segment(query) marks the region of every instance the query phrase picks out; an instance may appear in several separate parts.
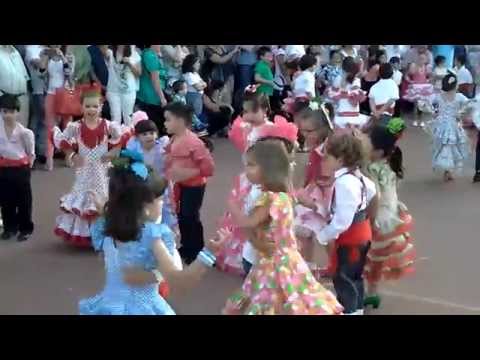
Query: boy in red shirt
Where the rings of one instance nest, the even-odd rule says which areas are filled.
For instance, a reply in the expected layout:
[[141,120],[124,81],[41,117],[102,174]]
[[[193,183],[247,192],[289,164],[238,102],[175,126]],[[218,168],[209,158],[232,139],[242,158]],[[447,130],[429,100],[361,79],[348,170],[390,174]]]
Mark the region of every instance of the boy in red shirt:
[[166,131],[172,137],[166,149],[166,163],[165,172],[167,179],[174,183],[174,195],[181,238],[181,245],[179,252],[182,258],[187,265],[193,262],[204,246],[203,226],[200,219],[200,209],[202,205],[207,179],[213,175],[214,169],[214,161],[209,151],[203,142],[190,130],[193,116],[193,110],[190,106],[175,102],[167,105],[164,110]]

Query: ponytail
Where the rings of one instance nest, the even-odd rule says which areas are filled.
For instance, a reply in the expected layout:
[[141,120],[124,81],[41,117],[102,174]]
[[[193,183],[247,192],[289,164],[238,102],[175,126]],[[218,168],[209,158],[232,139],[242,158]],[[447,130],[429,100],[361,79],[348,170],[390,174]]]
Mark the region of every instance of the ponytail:
[[395,146],[392,152],[389,157],[389,164],[391,168],[396,174],[399,179],[403,179],[404,175],[403,160],[403,154],[401,150],[398,146]]

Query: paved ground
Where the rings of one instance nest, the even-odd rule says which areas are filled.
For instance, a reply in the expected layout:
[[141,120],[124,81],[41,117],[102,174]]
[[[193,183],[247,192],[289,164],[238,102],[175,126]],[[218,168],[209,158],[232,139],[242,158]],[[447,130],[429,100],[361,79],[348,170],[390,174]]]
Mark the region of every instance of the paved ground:
[[[419,258],[416,275],[408,279],[384,286],[384,306],[375,314],[480,314],[480,291],[477,278],[480,268],[478,257],[480,253],[480,239],[477,231],[480,218],[480,186],[471,184],[471,164],[467,164],[467,171],[454,182],[446,184],[442,183],[440,174],[433,174],[431,170],[427,136],[418,129],[410,129],[402,142],[406,158],[407,176],[400,189],[401,198],[409,207],[417,222],[414,234]],[[103,276],[103,263],[99,255],[70,248],[54,237],[52,233],[60,195],[67,191],[71,183],[72,175],[71,170],[59,167],[52,173],[37,171],[33,174],[35,234],[29,242],[21,244],[14,242],[0,242],[0,281],[2,288],[0,299],[0,314],[77,314],[77,301],[83,297],[92,295],[102,288]],[[242,282],[239,278],[212,270],[191,292],[181,295],[173,294],[171,302],[179,314],[218,314],[226,298]],[[202,215],[207,236],[214,233],[216,222],[222,212],[231,181],[240,168],[240,157],[226,140],[217,140],[215,154],[217,173],[209,185]],[[299,168],[305,159],[299,158]]]

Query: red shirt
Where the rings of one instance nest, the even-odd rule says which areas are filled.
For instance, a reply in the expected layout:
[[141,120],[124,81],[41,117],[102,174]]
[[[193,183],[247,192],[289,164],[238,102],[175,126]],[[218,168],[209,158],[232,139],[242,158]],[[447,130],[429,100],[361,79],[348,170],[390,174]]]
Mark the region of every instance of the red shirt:
[[173,136],[169,143],[165,149],[166,159],[166,177],[170,179],[170,171],[174,166],[176,167],[192,169],[198,169],[200,174],[190,179],[177,183],[180,185],[188,187],[200,186],[206,184],[207,178],[212,176],[214,172],[214,161],[209,151],[203,142],[194,133],[189,130],[187,130],[184,135],[179,136]]

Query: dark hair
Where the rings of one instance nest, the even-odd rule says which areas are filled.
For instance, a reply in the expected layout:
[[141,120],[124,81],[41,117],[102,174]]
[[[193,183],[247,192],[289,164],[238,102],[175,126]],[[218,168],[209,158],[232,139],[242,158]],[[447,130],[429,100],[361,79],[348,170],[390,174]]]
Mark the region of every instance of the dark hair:
[[388,79],[392,78],[393,74],[393,68],[391,64],[389,63],[385,63],[380,65],[379,72],[380,78],[384,79]]
[[378,59],[374,57],[375,58],[372,58],[368,59],[367,66],[367,70],[369,70],[376,65],[380,64],[379,63]]
[[[133,54],[132,53],[131,45],[124,45],[123,54],[122,56],[125,57],[129,57]],[[116,61],[116,56],[118,48],[119,45],[112,45],[111,50],[112,48],[113,55],[113,57]]]
[[458,61],[461,65],[465,65],[466,63],[466,56],[463,54],[457,54],[455,57],[456,61]]
[[185,121],[186,125],[189,126],[192,124],[194,112],[193,108],[191,106],[184,104],[180,102],[173,102],[168,104],[167,104],[164,109],[164,113],[168,111],[169,112]]
[[18,98],[18,96],[10,94],[4,93],[0,98],[0,109],[13,110],[17,111],[18,113],[20,110],[20,102]]
[[242,103],[251,103],[251,107],[253,112],[257,112],[259,109],[263,109],[267,114],[270,112],[270,105],[268,96],[263,93],[257,92],[259,91],[253,92],[245,91],[243,95],[243,99]]
[[[310,121],[321,136],[318,143],[322,143],[329,135],[333,134],[333,130],[330,126],[329,122],[326,115],[323,110],[311,110],[309,107],[299,114],[300,120],[306,121]],[[332,122],[334,118],[334,106],[330,103],[325,103],[324,105],[330,119],[330,122]]]
[[184,59],[181,67],[182,69],[182,73],[184,74],[190,72],[194,72],[194,64],[199,61],[199,59],[196,55],[192,54],[188,54]]
[[257,55],[258,59],[262,59],[260,58],[266,55],[265,54],[272,52],[271,48],[267,46],[261,46],[257,51]]
[[359,66],[358,64],[353,57],[347,57],[343,60],[342,65],[342,67],[343,71],[347,74],[346,79],[348,83],[352,83],[354,80],[359,71]]
[[386,127],[382,126],[375,126],[370,133],[370,140],[373,150],[382,150],[386,159],[388,159],[390,167],[396,174],[398,178],[402,179],[404,176],[403,159],[403,155],[401,150],[396,144],[398,137],[390,133]]
[[302,56],[299,62],[299,66],[302,71],[306,70],[315,65],[316,65],[317,61],[317,60],[314,56],[310,55],[306,55]]
[[290,175],[290,160],[285,145],[277,140],[266,140],[264,141],[258,141],[248,149],[247,153],[252,155],[259,166],[260,166],[263,185],[267,191],[278,192],[287,192]]
[[337,159],[342,159],[344,167],[351,168],[359,167],[363,166],[366,158],[366,148],[360,137],[350,132],[347,133],[335,134],[330,137],[327,144],[326,152]]
[[120,167],[112,167],[109,172],[109,198],[105,206],[105,225],[104,234],[111,237],[117,241],[124,242],[135,241],[139,240],[145,219],[145,215],[144,210],[146,205],[154,200],[154,197],[148,182],[139,177],[130,170]]
[[438,66],[442,63],[446,62],[446,57],[442,55],[437,55],[434,60],[435,65]]
[[335,49],[331,49],[333,50],[330,50],[329,54],[329,58],[332,59],[335,54],[340,54],[340,51]]
[[[448,73],[442,80],[442,90],[446,92],[451,91],[455,89],[457,85],[457,79],[456,75],[452,73]],[[452,82],[451,79],[454,79]]]
[[387,54],[385,50],[380,49],[378,50],[377,50],[375,54],[375,58],[376,58],[378,62],[380,58],[380,57],[385,55],[386,56]]
[[204,94],[209,97],[211,97],[215,91],[220,90],[225,86],[225,83],[224,82],[220,80],[212,79],[209,83],[207,87],[204,91]]
[[142,120],[138,122],[135,126],[135,134],[141,134],[149,132],[156,132],[158,135],[158,128],[155,123],[151,120],[146,119],[148,120]]
[[393,65],[394,64],[399,64],[400,62],[400,58],[397,56],[393,56],[389,61],[389,63]]
[[182,88],[184,84],[186,84],[187,83],[183,80],[177,80],[173,83],[172,88],[174,93],[177,94]]

